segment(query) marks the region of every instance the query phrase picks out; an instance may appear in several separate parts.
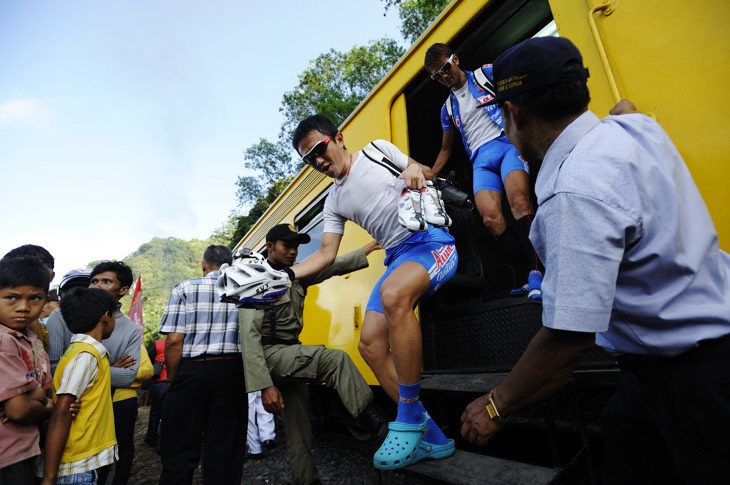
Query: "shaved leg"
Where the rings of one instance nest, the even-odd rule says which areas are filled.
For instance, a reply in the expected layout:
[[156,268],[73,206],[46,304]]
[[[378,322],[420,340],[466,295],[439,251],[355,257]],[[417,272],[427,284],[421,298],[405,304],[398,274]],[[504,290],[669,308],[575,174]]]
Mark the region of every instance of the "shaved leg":
[[388,325],[390,342],[394,364],[399,382],[405,385],[415,384],[420,381],[422,351],[421,328],[413,310],[420,297],[426,293],[430,285],[430,281],[426,269],[416,262],[408,261],[399,266],[386,278],[381,287],[381,299],[385,317]]
[[506,222],[502,213],[502,195],[500,192],[484,189],[476,192],[475,197],[476,206],[484,224],[496,238],[506,230]]
[[516,221],[528,215],[532,216],[535,212],[533,208],[530,196],[529,181],[529,176],[527,172],[523,170],[512,170],[506,175],[504,183],[505,190],[510,208]]
[[398,381],[390,348],[390,343],[388,333],[388,325],[384,314],[372,310],[366,312],[358,346],[358,350],[363,358],[375,375],[383,389],[393,401],[397,402],[399,394]]

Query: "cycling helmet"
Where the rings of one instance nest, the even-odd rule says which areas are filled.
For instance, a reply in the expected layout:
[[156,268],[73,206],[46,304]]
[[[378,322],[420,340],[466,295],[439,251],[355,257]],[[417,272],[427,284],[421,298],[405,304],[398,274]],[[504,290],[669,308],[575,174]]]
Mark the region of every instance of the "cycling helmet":
[[223,302],[234,303],[243,308],[256,308],[270,304],[280,300],[292,284],[286,272],[274,270],[260,254],[250,251],[247,255],[235,259],[231,265],[223,264],[220,269],[221,273],[216,283],[216,289]]

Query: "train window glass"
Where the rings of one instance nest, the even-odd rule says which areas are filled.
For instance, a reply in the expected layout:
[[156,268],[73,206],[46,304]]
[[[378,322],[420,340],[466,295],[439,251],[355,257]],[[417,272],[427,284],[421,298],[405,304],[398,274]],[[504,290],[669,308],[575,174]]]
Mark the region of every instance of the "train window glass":
[[300,245],[298,254],[297,261],[301,262],[319,249],[321,245],[324,224],[322,219],[320,217],[319,221],[309,227],[305,232],[311,237],[311,241],[307,244]]
[[323,210],[326,197],[330,190],[330,187],[321,194],[295,218],[294,224],[298,232],[307,233],[311,238],[310,244],[300,245],[297,261],[302,261],[319,249],[323,233]]

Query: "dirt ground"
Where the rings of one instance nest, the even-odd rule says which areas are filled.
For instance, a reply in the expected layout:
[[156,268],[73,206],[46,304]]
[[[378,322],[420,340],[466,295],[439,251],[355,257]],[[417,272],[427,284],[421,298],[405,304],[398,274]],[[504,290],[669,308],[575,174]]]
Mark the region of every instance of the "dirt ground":
[[[421,485],[432,483],[398,471],[378,471],[372,465],[372,455],[377,447],[375,443],[357,442],[346,434],[331,431],[326,428],[316,427],[314,431],[314,446],[317,451],[315,459],[322,482],[329,485]],[[249,485],[286,485],[291,483],[292,477],[286,450],[284,431],[277,421],[277,448],[264,452],[265,458],[260,460],[245,460],[241,484]],[[161,471],[160,458],[153,448],[143,443],[149,417],[149,406],[140,406],[135,429],[135,457],[128,485],[156,485]],[[197,470],[192,485],[200,485]]]
[[140,406],[138,410],[138,415],[134,433],[135,443],[135,458],[130,476],[129,485],[152,485],[156,484],[160,476],[161,468],[160,458],[152,447],[147,446],[143,441],[146,433],[148,423],[150,406]]

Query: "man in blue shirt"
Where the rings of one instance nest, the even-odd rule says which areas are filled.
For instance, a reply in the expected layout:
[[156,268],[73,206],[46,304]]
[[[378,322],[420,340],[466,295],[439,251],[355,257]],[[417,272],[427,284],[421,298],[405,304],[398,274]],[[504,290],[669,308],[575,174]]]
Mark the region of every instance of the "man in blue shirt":
[[686,165],[665,132],[652,119],[638,113],[599,119],[588,109],[587,73],[577,48],[566,38],[529,39],[507,50],[495,62],[496,101],[502,107],[506,134],[530,164],[540,168],[535,189],[540,206],[530,236],[547,269],[543,285],[543,326],[509,375],[487,395],[472,402],[462,415],[462,436],[484,445],[502,426],[507,414],[544,398],[564,384],[583,355],[595,343],[616,355],[622,374],[618,388],[604,408],[602,419],[605,443],[604,476],[605,483],[727,483],[730,446],[730,256],[720,250],[714,224]]
[[[474,71],[461,70],[458,57],[446,44],[436,43],[429,48],[425,56],[425,67],[432,79],[449,88],[449,97],[441,108],[442,146],[432,169],[434,175],[438,175],[450,157],[454,139],[454,133],[458,130],[473,168],[473,188],[475,203],[484,224],[505,249],[525,263],[528,270],[528,287],[523,288],[531,299],[541,299],[542,265],[529,240],[529,233],[535,211],[531,199],[527,164],[503,133],[502,111],[496,106],[480,106],[493,98],[492,65],[488,64]],[[516,223],[514,227],[508,226],[502,212],[502,197],[505,192]]]

